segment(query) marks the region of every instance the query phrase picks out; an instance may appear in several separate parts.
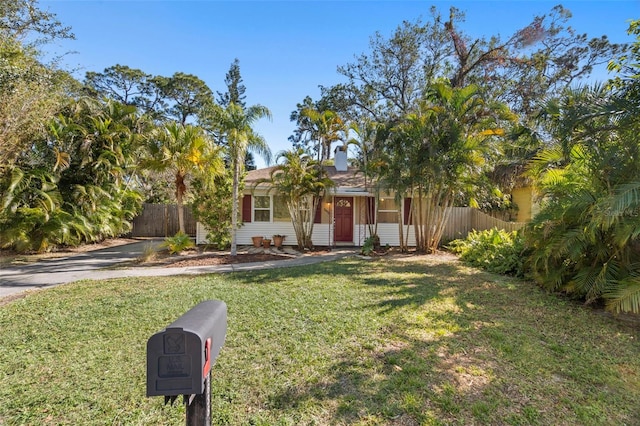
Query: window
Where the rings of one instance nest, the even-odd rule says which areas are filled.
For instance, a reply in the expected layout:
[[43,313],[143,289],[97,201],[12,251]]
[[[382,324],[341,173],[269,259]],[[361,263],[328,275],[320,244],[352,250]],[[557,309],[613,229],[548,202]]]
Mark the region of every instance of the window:
[[271,197],[269,196],[254,196],[254,221],[259,222],[271,222],[271,205],[270,207]]
[[274,195],[273,198],[273,215],[274,221],[283,222],[290,221],[290,217],[286,202],[287,198],[282,195]]
[[380,198],[379,202],[378,215],[378,223],[398,223],[398,208],[393,198]]

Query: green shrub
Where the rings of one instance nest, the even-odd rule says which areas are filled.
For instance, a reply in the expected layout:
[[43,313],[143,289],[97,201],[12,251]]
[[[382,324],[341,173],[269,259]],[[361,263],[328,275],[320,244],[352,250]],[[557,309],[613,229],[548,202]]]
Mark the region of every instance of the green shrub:
[[374,241],[375,243],[374,237],[370,237],[366,238],[361,249],[361,253],[366,256],[368,256],[372,254],[375,250],[374,245]]
[[163,247],[167,248],[170,253],[173,254],[181,252],[187,249],[195,247],[194,243],[189,236],[182,232],[178,232],[174,237],[166,237],[162,245]]
[[516,231],[511,232],[495,229],[480,231],[473,231],[469,233],[466,239],[460,239],[452,241],[448,246],[449,249],[460,255],[460,259],[466,263],[494,273],[523,277],[525,268],[524,265],[524,241],[520,233]]

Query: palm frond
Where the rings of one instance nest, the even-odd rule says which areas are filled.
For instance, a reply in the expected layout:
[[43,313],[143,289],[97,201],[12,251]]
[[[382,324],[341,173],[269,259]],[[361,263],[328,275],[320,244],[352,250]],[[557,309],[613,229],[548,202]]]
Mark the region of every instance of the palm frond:
[[627,277],[627,278],[616,283],[614,287],[604,294],[606,302],[607,309],[617,313],[624,312],[630,312],[636,314],[640,314],[640,276],[635,275]]

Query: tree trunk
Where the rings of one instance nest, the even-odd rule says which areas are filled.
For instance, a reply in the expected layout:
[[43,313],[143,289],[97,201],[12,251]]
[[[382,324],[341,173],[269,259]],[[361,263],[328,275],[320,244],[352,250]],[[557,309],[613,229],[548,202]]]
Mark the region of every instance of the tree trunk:
[[179,230],[181,233],[185,233],[184,219],[183,202],[183,197],[186,190],[186,186],[184,183],[184,176],[179,172],[177,172],[175,180],[176,186],[176,199],[178,212]]
[[230,253],[231,256],[237,256],[237,218],[238,216],[239,192],[240,161],[235,160],[234,171],[232,189],[232,216],[231,220],[232,226],[231,244]]

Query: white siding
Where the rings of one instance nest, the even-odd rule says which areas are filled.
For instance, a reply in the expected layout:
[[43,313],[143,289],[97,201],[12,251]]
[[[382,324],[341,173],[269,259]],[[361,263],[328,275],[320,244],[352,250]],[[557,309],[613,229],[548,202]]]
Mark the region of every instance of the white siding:
[[[490,217],[474,209],[463,207],[457,207],[452,209],[443,237],[445,241],[457,238],[464,238],[473,229],[481,230],[496,227],[510,230],[519,229],[524,223],[505,222]],[[252,245],[251,237],[256,236],[270,237],[275,234],[281,234],[286,236],[284,245],[296,245],[295,234],[291,222],[254,222],[243,225],[237,232],[238,245]],[[399,246],[398,224],[394,223],[378,223],[377,231],[382,245]],[[312,239],[315,246],[333,246],[333,224],[314,224]],[[369,235],[367,225],[354,225],[354,234],[353,245],[362,246]],[[196,244],[206,244],[206,228],[199,222],[196,229]],[[412,226],[403,225],[404,236],[408,237],[407,246],[415,246],[415,234]]]
[[[266,238],[270,238],[275,234],[285,235],[284,245],[295,246],[297,243],[292,223],[288,222],[254,222],[247,223],[237,230],[237,243],[239,246],[248,245],[252,245],[252,236],[262,236]],[[329,224],[314,224],[312,239],[315,246],[329,246],[333,236],[328,233],[331,231]],[[201,223],[197,223],[196,244],[206,244],[206,228]]]

